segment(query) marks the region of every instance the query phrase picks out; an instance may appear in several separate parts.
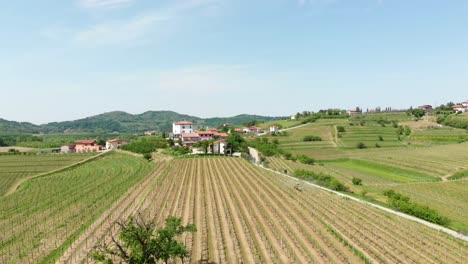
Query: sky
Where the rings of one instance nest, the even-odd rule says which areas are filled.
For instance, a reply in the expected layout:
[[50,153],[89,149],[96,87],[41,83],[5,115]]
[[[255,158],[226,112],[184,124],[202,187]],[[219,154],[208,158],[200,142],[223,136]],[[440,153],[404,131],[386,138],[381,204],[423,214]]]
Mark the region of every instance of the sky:
[[243,113],[282,116],[305,110],[312,111],[334,107],[345,109],[382,107],[405,108],[422,104],[438,104],[468,100],[468,1],[464,0],[45,0],[38,1],[16,0],[3,2],[0,11],[0,118],[39,124],[55,121],[72,120],[116,110],[137,114],[151,110],[169,110],[202,117],[231,116]]

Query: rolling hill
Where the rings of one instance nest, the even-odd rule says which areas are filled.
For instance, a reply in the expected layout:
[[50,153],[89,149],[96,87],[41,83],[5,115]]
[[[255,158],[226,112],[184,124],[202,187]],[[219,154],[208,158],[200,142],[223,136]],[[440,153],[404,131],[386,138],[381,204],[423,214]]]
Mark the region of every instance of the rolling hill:
[[177,120],[188,120],[193,122],[198,126],[218,126],[227,123],[235,125],[239,125],[244,122],[252,120],[270,121],[278,118],[264,116],[243,114],[232,117],[227,117],[202,118],[178,113],[171,111],[148,111],[141,114],[135,114],[135,115],[120,111],[115,111],[72,121],[54,122],[41,125],[37,125],[30,123],[10,121],[4,119],[0,119],[0,134],[30,133],[61,133],[65,132],[76,133],[116,132],[123,133],[140,132],[148,130],[167,131],[171,131],[172,121]]

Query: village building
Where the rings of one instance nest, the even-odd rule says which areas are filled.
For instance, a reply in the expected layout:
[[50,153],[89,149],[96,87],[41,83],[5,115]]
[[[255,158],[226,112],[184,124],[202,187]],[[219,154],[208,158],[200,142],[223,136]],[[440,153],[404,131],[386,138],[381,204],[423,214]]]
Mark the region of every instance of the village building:
[[357,115],[362,114],[362,111],[358,110],[347,110],[347,114],[352,115]]
[[213,133],[218,132],[218,129],[216,128],[207,128],[206,131],[213,132]]
[[219,133],[219,132],[215,133],[214,132],[213,138],[216,139],[226,139],[228,136],[228,134],[223,132]]
[[172,134],[174,138],[178,138],[183,134],[190,134],[194,132],[193,127],[193,123],[188,121],[179,121],[177,122],[173,122]]
[[75,141],[75,148],[76,152],[93,152],[101,150],[101,146],[98,145],[96,141],[97,140],[79,140]]
[[279,129],[278,126],[272,125],[274,126],[270,126],[269,129],[269,130],[271,134],[275,134],[275,135],[279,133]]
[[420,109],[426,110],[424,111],[430,112],[434,109],[433,108],[431,105],[424,105],[417,107]]
[[191,146],[200,141],[200,136],[196,133],[183,133],[180,135],[182,142],[183,146]]
[[465,107],[464,103],[465,104],[464,102],[463,104],[459,104],[452,106],[452,109],[457,112],[468,112],[468,102]]
[[147,136],[156,135],[156,131],[145,131],[144,134],[145,135]]
[[62,145],[60,149],[60,152],[63,153],[72,153],[76,152],[75,147],[77,145],[73,144],[65,144],[67,145]]
[[243,132],[246,133],[252,133],[259,134],[263,132],[263,130],[259,127],[254,126],[251,126],[243,128]]
[[235,131],[237,133],[241,133],[244,131],[240,128],[235,128],[234,132]]
[[212,153],[215,154],[227,154],[228,151],[227,146],[227,142],[226,142],[223,140],[217,140],[219,141],[215,141],[212,145]]
[[198,131],[196,132],[199,136],[200,140],[212,140],[214,137],[215,132],[214,134],[214,132],[206,131]]
[[106,148],[107,150],[111,150],[116,149],[123,145],[128,144],[128,141],[122,140],[117,138],[115,139],[111,139],[106,141]]

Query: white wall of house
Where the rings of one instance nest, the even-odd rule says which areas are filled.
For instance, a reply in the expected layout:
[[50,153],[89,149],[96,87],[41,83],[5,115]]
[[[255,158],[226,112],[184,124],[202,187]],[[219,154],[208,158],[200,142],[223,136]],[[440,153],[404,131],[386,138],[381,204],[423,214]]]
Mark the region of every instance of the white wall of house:
[[277,126],[270,126],[270,133],[272,133],[277,134],[279,131]]
[[115,149],[119,147],[120,143],[119,145],[119,142],[106,142],[106,149],[109,150]]
[[193,125],[180,125],[173,123],[173,127],[172,132],[174,136],[178,136],[182,134],[183,133],[189,133],[187,134],[193,133]]

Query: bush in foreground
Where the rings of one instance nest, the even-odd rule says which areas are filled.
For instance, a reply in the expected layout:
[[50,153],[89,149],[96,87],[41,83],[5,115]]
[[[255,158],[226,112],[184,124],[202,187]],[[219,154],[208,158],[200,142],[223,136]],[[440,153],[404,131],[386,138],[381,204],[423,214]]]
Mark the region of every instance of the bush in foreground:
[[305,136],[303,139],[304,142],[318,141],[322,141],[322,138],[318,136],[314,136],[310,135],[309,136]]

